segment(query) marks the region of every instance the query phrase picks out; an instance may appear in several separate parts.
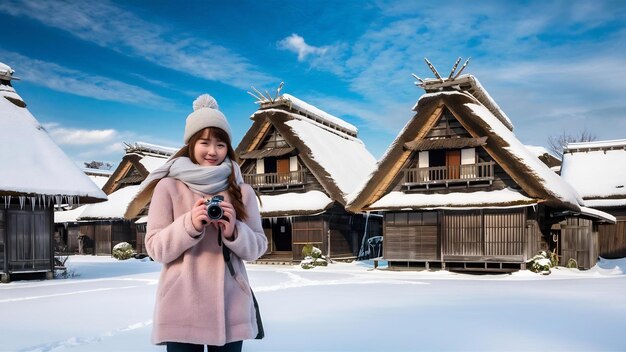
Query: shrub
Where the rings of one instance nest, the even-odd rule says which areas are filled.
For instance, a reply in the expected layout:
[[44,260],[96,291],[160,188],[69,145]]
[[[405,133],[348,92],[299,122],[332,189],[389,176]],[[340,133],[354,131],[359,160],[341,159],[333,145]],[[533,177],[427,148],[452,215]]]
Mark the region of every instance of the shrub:
[[575,269],[579,268],[578,267],[577,261],[573,258],[570,258],[567,263],[567,268]]
[[132,246],[129,243],[125,242],[121,242],[114,246],[112,252],[112,256],[117,259],[120,260],[125,260],[130,258],[134,256],[136,253]]
[[[541,251],[528,261],[529,267],[528,265],[529,270],[537,273],[541,273],[546,275],[551,273],[551,267],[553,267],[553,258],[557,256],[552,256],[552,252]],[[558,263],[558,257],[557,260]]]
[[300,264],[303,269],[310,269],[317,266],[328,266],[328,261],[322,254],[320,249],[310,244],[308,244],[303,247],[302,254],[304,258]]

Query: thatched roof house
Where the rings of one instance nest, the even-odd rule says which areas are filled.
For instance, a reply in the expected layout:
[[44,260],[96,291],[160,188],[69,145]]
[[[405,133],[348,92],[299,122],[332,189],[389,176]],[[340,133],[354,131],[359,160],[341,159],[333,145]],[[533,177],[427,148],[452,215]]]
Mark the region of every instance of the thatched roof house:
[[12,69],[0,62],[0,114],[2,121],[2,128],[0,128],[0,141],[5,147],[0,155],[0,163],[5,171],[0,172],[0,197],[8,204],[8,196],[29,200],[34,197],[40,202],[51,203],[88,203],[106,200],[106,196],[62,150],[51,138],[45,129],[29,111],[24,101],[11,85]]
[[[110,173],[102,188],[108,195],[108,201],[97,204],[90,204],[68,211],[56,211],[55,216],[55,223],[64,225],[57,230],[63,232],[71,251],[78,249],[77,239],[80,234],[90,237],[94,244],[94,254],[110,254],[113,247],[120,242],[128,242],[136,247],[136,251],[143,252],[143,238],[145,234],[145,223],[137,226],[123,217],[128,206],[138,193],[139,185],[147,176],[150,172],[162,165],[175,153],[175,149],[142,142],[126,145],[126,153],[116,169]],[[147,208],[138,217],[145,215]],[[94,170],[88,173],[95,174]]]
[[53,209],[55,205],[100,202],[107,199],[106,194],[99,189],[58,146],[50,137],[45,129],[29,111],[25,103],[12,86],[13,70],[7,65],[0,63],[0,142],[1,146],[0,161],[2,168],[0,175],[0,242],[0,273],[3,281],[9,281],[11,274],[30,272],[41,272],[50,278],[53,270],[54,232],[52,227]]
[[[472,75],[464,75],[456,80],[425,88],[427,92],[418,101],[413,109],[416,113],[387,150],[367,183],[353,195],[348,208],[356,210],[363,209],[400,209],[408,206],[421,208],[491,206],[512,206],[542,203],[579,212],[582,200],[571,186],[565,182],[516,138],[512,123]],[[402,171],[418,152],[447,149],[481,148],[511,179],[503,179],[500,184],[475,197],[467,195],[473,190],[440,193],[436,196],[417,195],[393,191],[402,175]],[[445,137],[446,128],[456,134]]]
[[589,218],[610,218],[610,215],[585,207],[582,199],[575,190],[549,167],[532,151],[520,142],[513,132],[514,125],[472,74],[442,78],[433,70],[438,78],[423,80],[418,85],[426,91],[414,107],[415,114],[386,151],[367,181],[349,197],[347,209],[351,211],[384,211],[384,257],[394,266],[452,268],[460,270],[512,270],[524,268],[526,261],[540,249],[548,249],[551,226],[565,218],[566,214],[581,214]]
[[[258,111],[250,117],[254,122],[241,141],[236,150],[242,162],[242,172],[260,170],[262,160],[285,160],[286,173],[305,170],[312,176],[317,187],[311,187],[304,192],[292,182],[291,187],[285,187],[283,192],[261,193],[262,206],[261,211],[263,216],[298,215],[318,213],[328,208],[335,202],[342,206],[346,204],[346,199],[374,168],[375,159],[367,150],[364,144],[357,136],[358,130],[354,126],[311,105],[289,94],[285,94],[274,100],[262,102]],[[262,185],[251,178],[247,182],[258,188]],[[263,171],[256,174],[269,174],[271,169],[263,167]],[[283,172],[275,169],[279,167],[275,164],[271,166],[272,173]]]
[[606,258],[620,258],[626,256],[626,139],[616,140],[570,143],[564,148],[563,163],[561,173],[562,177],[577,190],[584,200],[586,206],[598,209],[610,214],[616,218],[615,224],[602,224],[598,226],[599,255]]
[[259,101],[260,107],[251,117],[254,122],[241,141],[236,150],[239,157],[245,182],[256,189],[260,197],[260,209],[264,228],[269,241],[268,256],[278,255],[286,261],[300,259],[302,246],[309,243],[321,249],[325,255],[333,257],[353,257],[358,253],[365,226],[364,216],[347,213],[344,208],[347,198],[374,168],[375,160],[357,136],[358,130],[350,124],[289,94],[284,94],[274,99],[270,97]]

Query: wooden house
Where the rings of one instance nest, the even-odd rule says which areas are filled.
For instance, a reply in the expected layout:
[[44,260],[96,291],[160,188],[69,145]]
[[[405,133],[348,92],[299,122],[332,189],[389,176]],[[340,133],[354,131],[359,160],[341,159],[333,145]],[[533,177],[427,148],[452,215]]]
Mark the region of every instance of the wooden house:
[[581,208],[582,200],[572,188],[515,137],[511,121],[472,74],[453,78],[424,80],[419,85],[427,92],[419,98],[414,108],[415,114],[402,130],[379,162],[371,177],[350,200],[347,209],[355,212],[367,210],[384,212],[383,239],[383,255],[391,267],[439,268],[453,270],[474,270],[505,271],[525,268],[525,263],[541,249],[551,248],[551,225],[562,220],[564,210],[593,218],[601,215],[593,210]]
[[54,241],[53,210],[55,206],[70,204],[101,202],[107,199],[106,195],[86,176],[49,136],[45,129],[28,110],[24,101],[16,92],[11,83],[14,78],[12,68],[0,63],[0,145],[0,164],[2,168],[0,172],[0,275],[3,282],[9,281],[12,275],[31,273],[43,274],[47,277],[52,277],[54,266]]
[[[84,211],[84,206],[77,206],[73,208],[60,207],[54,212],[55,246],[55,251],[59,253],[73,254],[79,252],[79,243],[80,227],[78,226],[77,217]],[[111,170],[84,168],[83,172],[95,183],[97,187],[101,189],[108,180],[112,173]],[[93,253],[93,246],[88,246],[92,243],[86,243],[89,249],[89,253]],[[81,242],[81,251],[83,244]]]
[[87,249],[84,254],[110,255],[114,246],[121,242],[128,242],[140,253],[144,252],[145,222],[125,219],[124,214],[128,205],[138,192],[139,185],[151,171],[164,164],[167,160],[176,150],[169,148],[140,142],[133,145],[127,145],[125,155],[120,163],[102,187],[103,191],[108,194],[109,201],[98,204],[91,204],[66,212],[57,211],[55,215],[55,222],[61,230],[65,229],[66,237],[70,239],[70,249],[74,253],[78,253],[78,236],[86,236]]
[[[576,259],[580,267],[580,251],[596,252],[598,256],[610,259],[626,257],[626,140],[616,140],[570,143],[564,148],[563,163],[561,174],[564,179],[574,187],[583,199],[586,206],[611,214],[616,218],[616,223],[600,223],[595,225],[577,217],[568,218],[562,231],[567,232],[567,236],[562,235],[562,260],[567,261],[570,257]],[[593,241],[587,243],[579,237],[581,232],[586,233],[597,233],[597,238]]]
[[263,220],[263,226],[269,242],[267,254],[260,261],[275,260],[289,262],[302,259],[302,247],[309,243],[322,250],[323,254],[331,258],[353,258],[357,256],[364,237],[380,233],[378,218],[345,210],[346,198],[366,177],[374,168],[375,160],[357,136],[357,130],[354,126],[311,105],[291,95],[285,94],[275,99],[268,98],[259,101],[260,107],[251,117],[253,123],[236,149],[241,165],[244,181],[249,184],[259,193],[261,203],[260,209]]

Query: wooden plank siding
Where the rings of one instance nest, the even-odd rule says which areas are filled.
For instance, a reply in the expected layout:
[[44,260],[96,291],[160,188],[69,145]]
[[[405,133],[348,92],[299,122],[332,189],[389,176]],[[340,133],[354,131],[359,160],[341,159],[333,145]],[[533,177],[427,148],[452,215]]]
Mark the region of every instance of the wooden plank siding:
[[292,223],[292,241],[293,260],[299,260],[303,259],[302,252],[303,247],[307,244],[311,244],[326,253],[327,251],[325,246],[326,242],[324,237],[326,227],[325,222],[322,216],[312,216],[308,217],[294,217]]
[[435,262],[486,262],[523,263],[535,248],[546,247],[537,221],[526,217],[536,215],[533,211],[526,208],[516,208],[514,209],[457,210],[386,212],[384,220],[384,243],[383,250],[385,259],[391,262],[408,262],[412,261]]
[[52,208],[46,209],[25,210],[10,208],[3,214],[4,222],[3,228],[7,231],[2,231],[3,237],[4,250],[2,255],[5,263],[3,272],[19,272],[52,271],[53,267],[53,212]]
[[614,259],[626,257],[626,216],[624,217],[618,217],[616,224],[600,224],[598,227],[598,241],[599,245],[598,248],[599,256],[609,259]]
[[579,268],[584,269],[588,269],[596,264],[598,253],[598,231],[593,229],[593,223],[591,220],[579,218],[567,218],[564,225],[561,225],[560,244],[560,257],[559,264],[565,266],[571,257],[576,260]]
[[8,271],[8,265],[6,255],[7,229],[6,231],[6,210],[0,208],[0,272],[4,273]]
[[521,207],[516,209],[456,211],[443,211],[444,215],[442,221],[443,243],[443,261],[449,260],[475,261],[500,261],[523,262],[525,258],[526,248],[528,243],[526,227],[526,209]]
[[390,212],[385,214],[384,227],[384,239],[383,254],[384,258],[390,261],[436,261],[440,260],[440,246],[438,232],[438,216],[436,211],[430,212]]

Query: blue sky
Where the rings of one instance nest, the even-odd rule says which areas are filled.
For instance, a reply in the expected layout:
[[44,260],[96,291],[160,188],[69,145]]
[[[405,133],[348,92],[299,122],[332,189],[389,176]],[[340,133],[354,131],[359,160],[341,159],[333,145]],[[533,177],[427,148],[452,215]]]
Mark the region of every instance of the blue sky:
[[423,78],[433,77],[423,60],[425,56],[446,76],[457,57],[472,58],[464,73],[474,74],[514,123],[516,136],[525,144],[548,146],[548,137],[566,133],[575,135],[586,129],[599,139],[626,139],[626,1],[216,1],[178,2],[161,0],[147,1],[66,1],[5,0],[0,3],[0,19],[4,29],[0,41],[0,61],[12,67],[20,80],[13,83],[30,110],[75,162],[98,160],[117,164],[123,155],[123,143],[141,141],[173,147],[181,147],[185,117],[191,112],[193,99],[205,92],[215,97],[232,125],[236,145],[253,122],[248,118],[258,107],[247,93],[252,85],[261,90],[274,91],[281,81],[286,82],[283,90],[359,127],[359,136],[378,159],[413,115],[412,108],[423,91],[414,85],[411,72]]

